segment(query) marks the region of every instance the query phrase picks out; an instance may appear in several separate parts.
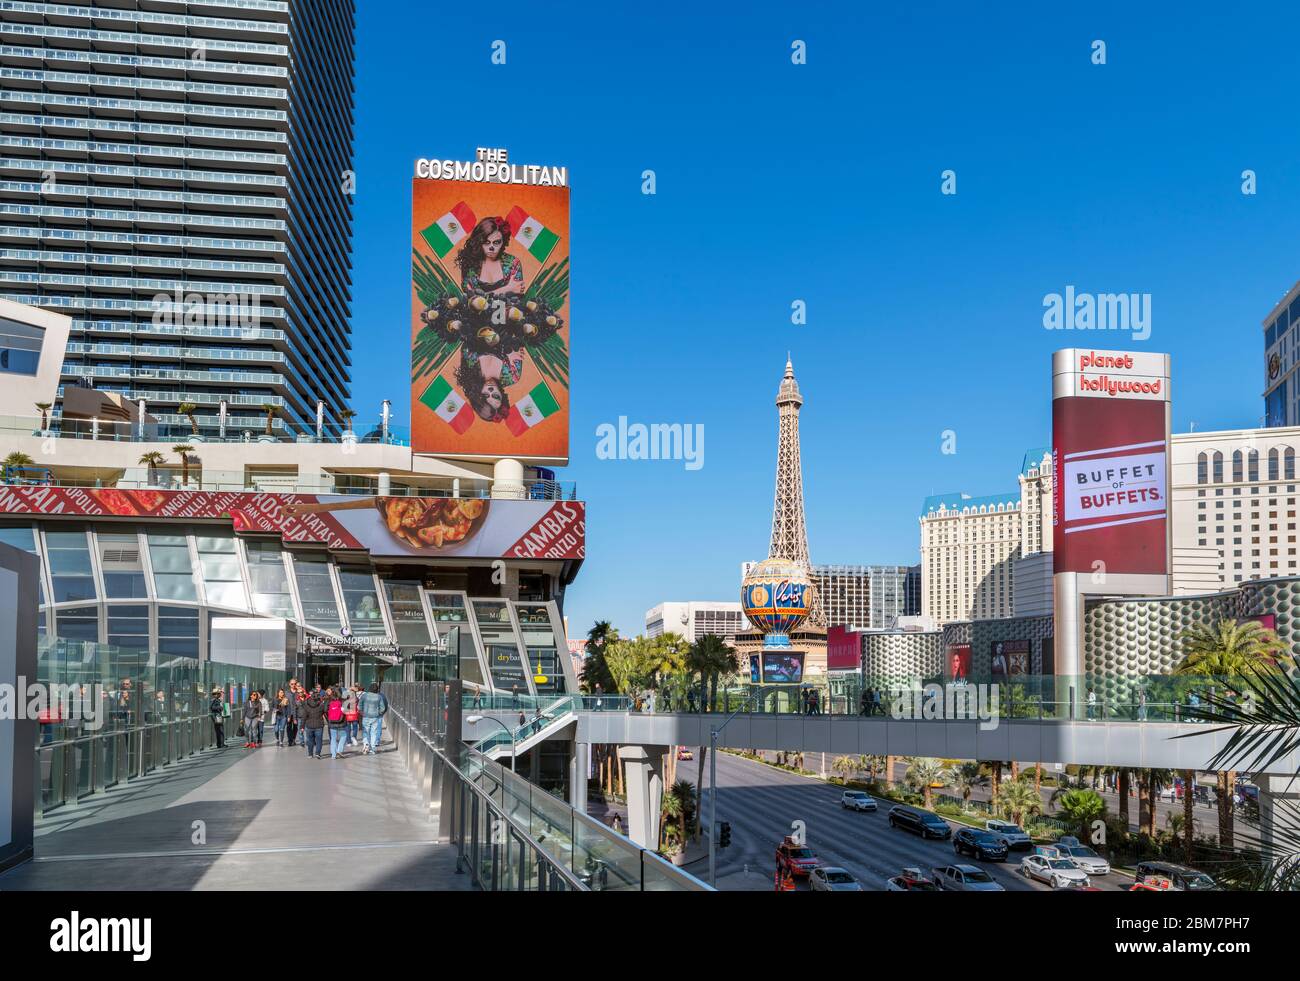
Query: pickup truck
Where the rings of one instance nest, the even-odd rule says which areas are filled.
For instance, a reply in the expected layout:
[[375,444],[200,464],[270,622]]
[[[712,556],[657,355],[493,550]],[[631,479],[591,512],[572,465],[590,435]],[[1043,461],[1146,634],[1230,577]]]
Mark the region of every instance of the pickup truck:
[[985,830],[991,833],[1002,841],[1008,849],[1028,850],[1032,845],[1031,839],[1019,826],[1007,821],[991,819],[986,821]]

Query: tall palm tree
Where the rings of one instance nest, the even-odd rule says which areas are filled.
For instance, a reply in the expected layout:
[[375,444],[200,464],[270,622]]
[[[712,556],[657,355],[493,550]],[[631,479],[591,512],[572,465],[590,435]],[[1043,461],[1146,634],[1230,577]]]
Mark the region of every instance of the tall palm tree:
[[859,759],[851,756],[838,756],[832,764],[832,770],[840,775],[842,780],[847,783],[852,776],[859,771]]
[[1118,813],[1124,831],[1127,835],[1130,827],[1130,807],[1129,803],[1131,772],[1128,768],[1118,768],[1117,790],[1119,801]]
[[[678,823],[679,839],[684,849],[688,833],[688,821],[694,809],[695,801],[695,785],[684,779],[673,782],[663,795],[661,812],[663,816],[675,819]],[[661,845],[664,839],[665,823],[661,822],[660,835]]]
[[1185,828],[1184,837],[1184,863],[1190,865],[1192,860],[1194,839],[1194,799],[1193,795],[1196,775],[1194,770],[1182,770],[1183,783],[1184,823]]
[[1021,825],[1024,817],[1042,813],[1043,803],[1041,796],[1034,791],[1033,786],[1024,781],[1014,780],[1003,784],[996,802],[997,809],[1017,825]]
[[198,426],[195,414],[198,408],[198,404],[191,402],[183,402],[178,405],[178,413],[187,417],[191,425],[192,435],[198,435]]
[[1090,840],[1090,832],[1093,822],[1097,820],[1104,820],[1106,812],[1106,802],[1096,791],[1081,789],[1059,789],[1051,796],[1051,803],[1057,808],[1057,812],[1063,820],[1075,823],[1079,829],[1079,838],[1082,843]]
[[181,444],[173,447],[172,451],[180,456],[182,466],[183,480],[183,485],[188,487],[188,454],[194,451],[194,446],[186,444]]
[[1207,677],[1240,678],[1263,674],[1273,674],[1279,671],[1279,659],[1288,661],[1287,648],[1274,631],[1253,620],[1239,621],[1225,617],[1213,625],[1197,624],[1185,631],[1180,638],[1185,656],[1174,673]]
[[46,402],[39,402],[34,405],[41,413],[41,432],[48,430],[48,412],[52,407],[52,403]]
[[926,809],[932,807],[933,783],[946,783],[950,778],[950,773],[937,758],[907,758],[908,768],[904,779],[908,786],[922,791]]
[[608,621],[601,620],[594,623],[588,634],[585,646],[585,657],[580,680],[583,691],[592,695],[598,683],[604,692],[613,694],[616,686],[605,662],[604,655],[607,645],[619,640],[619,631]]
[[874,783],[878,775],[887,764],[887,757],[880,755],[864,755],[860,757],[860,768],[868,772],[870,780]]
[[271,403],[264,403],[261,407],[266,416],[265,433],[266,436],[273,436],[273,423],[280,411],[279,407]]
[[154,485],[156,468],[162,464],[165,459],[161,453],[157,451],[151,451],[142,455],[139,459],[138,463],[147,467],[147,480],[150,485]]
[[737,672],[740,668],[739,659],[735,652],[722,637],[712,634],[705,634],[692,645],[687,665],[689,669],[701,674],[701,689],[707,689],[706,704],[706,711],[714,711],[719,677]]
[[981,764],[974,762],[963,763],[952,769],[951,774],[953,787],[960,793],[964,806],[968,805],[974,788],[988,785],[988,778]]

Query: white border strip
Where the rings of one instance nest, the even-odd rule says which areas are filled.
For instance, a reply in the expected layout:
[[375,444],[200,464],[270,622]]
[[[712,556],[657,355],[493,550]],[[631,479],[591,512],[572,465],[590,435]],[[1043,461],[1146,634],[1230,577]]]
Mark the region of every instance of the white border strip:
[[1077,527],[1065,529],[1065,535],[1102,528],[1164,519],[1166,515],[1165,511],[1157,514],[1098,523]]
[[1065,455],[1064,459],[1068,461],[1076,458],[1100,455],[1135,449],[1147,448],[1166,445],[1164,439],[1141,443],[1124,445],[1077,452]]

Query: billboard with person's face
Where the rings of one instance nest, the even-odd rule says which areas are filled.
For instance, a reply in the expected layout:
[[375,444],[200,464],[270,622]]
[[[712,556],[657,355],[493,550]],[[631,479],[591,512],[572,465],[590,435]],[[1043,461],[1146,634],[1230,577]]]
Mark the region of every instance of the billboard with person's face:
[[562,465],[567,462],[569,418],[569,192],[564,168],[528,167],[484,159],[484,153],[504,155],[504,151],[483,151],[473,165],[447,161],[418,161],[412,192],[411,430],[413,451],[455,457],[514,458]]
[[1002,680],[1028,675],[1031,669],[1030,660],[1031,649],[1029,640],[992,641],[990,652],[991,660],[991,674],[994,680]]
[[954,645],[949,647],[949,655],[948,676],[950,681],[963,683],[969,680],[971,663],[971,647],[968,643],[961,645]]

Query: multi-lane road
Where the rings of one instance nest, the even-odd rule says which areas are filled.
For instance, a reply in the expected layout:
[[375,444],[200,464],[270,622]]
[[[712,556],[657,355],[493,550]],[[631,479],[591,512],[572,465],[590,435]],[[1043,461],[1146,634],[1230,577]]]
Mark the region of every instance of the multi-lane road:
[[[880,801],[877,813],[858,813],[841,808],[839,787],[722,752],[717,758],[718,819],[731,822],[732,845],[717,852],[717,887],[724,890],[772,890],[775,848],[785,835],[791,834],[796,822],[802,822],[806,840],[823,864],[846,868],[867,890],[883,890],[888,879],[910,865],[926,870],[956,862],[979,865],[1008,890],[1050,890],[1049,886],[1023,878],[1017,869],[1025,852],[1012,852],[1006,862],[975,861],[966,856],[956,858],[950,841],[924,840],[909,832],[888,827],[889,802]],[[1133,880],[1115,873],[1094,878],[1092,884],[1103,890],[1126,890]],[[679,763],[678,776],[696,780],[698,761]],[[707,879],[707,860],[690,864],[689,872]]]

